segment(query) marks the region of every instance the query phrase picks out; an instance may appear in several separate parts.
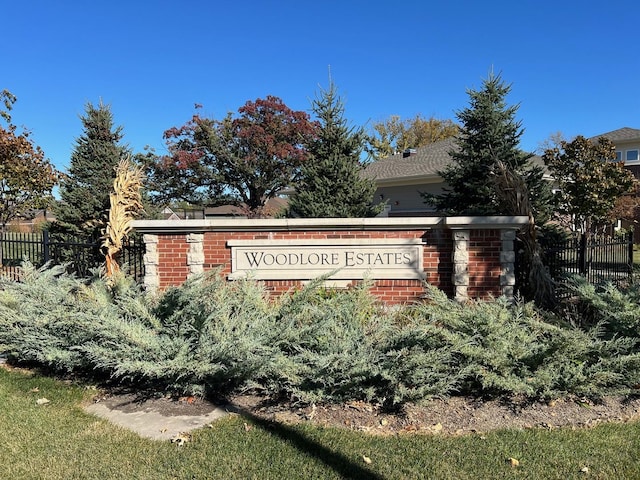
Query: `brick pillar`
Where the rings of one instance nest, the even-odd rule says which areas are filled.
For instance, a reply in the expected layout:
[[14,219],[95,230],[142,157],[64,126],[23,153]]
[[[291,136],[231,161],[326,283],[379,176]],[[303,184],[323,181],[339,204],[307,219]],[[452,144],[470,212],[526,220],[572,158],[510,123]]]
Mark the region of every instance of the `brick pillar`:
[[453,230],[453,277],[454,297],[456,301],[463,302],[468,300],[468,291],[469,279],[468,264],[469,260],[468,249],[470,237],[470,230]]
[[205,260],[204,251],[204,234],[199,234],[191,233],[187,235],[186,240],[189,245],[189,251],[187,254],[187,264],[189,268],[188,278],[204,272],[204,264]]
[[146,291],[154,292],[158,289],[160,284],[158,266],[159,268],[158,239],[158,235],[148,234],[144,234],[143,239],[145,246],[145,253],[143,260],[145,269],[144,282],[144,287]]
[[501,237],[502,243],[500,257],[501,266],[500,285],[502,294],[508,298],[513,300],[514,292],[514,287],[516,282],[515,273],[515,248],[516,231],[512,230],[503,230],[501,233]]

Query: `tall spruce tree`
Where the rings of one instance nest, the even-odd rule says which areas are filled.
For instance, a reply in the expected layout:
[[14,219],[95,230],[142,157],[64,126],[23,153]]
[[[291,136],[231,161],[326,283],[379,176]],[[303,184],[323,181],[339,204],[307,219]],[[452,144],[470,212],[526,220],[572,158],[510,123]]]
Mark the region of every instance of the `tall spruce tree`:
[[457,148],[450,153],[454,161],[440,174],[448,186],[441,195],[423,194],[426,203],[434,205],[438,211],[449,214],[494,215],[523,215],[529,218],[528,224],[517,233],[525,255],[521,260],[521,268],[528,271],[526,280],[516,287],[527,300],[534,300],[541,307],[552,307],[555,302],[553,281],[544,266],[537,238],[537,226],[545,223],[549,218],[552,209],[550,184],[544,178],[543,166],[532,165],[532,154],[524,153],[518,146],[524,131],[520,121],[515,121],[518,105],[508,106],[505,99],[512,88],[492,73],[483,83],[483,89],[479,91],[469,90],[470,105],[456,114],[462,125],[456,144]]
[[442,194],[423,194],[425,203],[432,205],[440,212],[447,214],[500,215],[516,214],[508,203],[504,201],[495,178],[499,173],[498,162],[514,173],[523,177],[537,222],[544,222],[550,216],[551,194],[549,185],[543,178],[544,168],[532,164],[531,159],[533,155],[522,151],[519,147],[520,139],[524,131],[521,122],[514,119],[519,105],[508,106],[505,99],[512,87],[504,83],[499,75],[491,73],[488,79],[483,81],[483,87],[480,91],[469,90],[470,105],[456,114],[462,126],[457,138],[456,148],[450,152],[453,162],[440,173],[447,186]]
[[62,180],[60,188],[60,201],[56,210],[57,226],[54,230],[66,232],[85,237],[99,237],[105,225],[109,207],[109,196],[113,187],[116,167],[121,159],[130,154],[129,148],[121,144],[123,138],[122,127],[114,127],[113,118],[110,107],[100,102],[98,107],[88,103],[85,108],[85,114],[81,119],[84,131],[82,135],[77,139],[66,177]]
[[375,216],[382,211],[383,205],[373,205],[373,198],[376,187],[374,182],[360,176],[363,168],[360,158],[367,141],[367,136],[362,128],[349,127],[344,116],[344,103],[337,93],[334,83],[330,80],[328,90],[321,89],[312,104],[312,109],[319,122],[317,134],[308,147],[310,156],[301,169],[301,178],[291,198],[289,212],[290,216],[309,217],[355,218]]

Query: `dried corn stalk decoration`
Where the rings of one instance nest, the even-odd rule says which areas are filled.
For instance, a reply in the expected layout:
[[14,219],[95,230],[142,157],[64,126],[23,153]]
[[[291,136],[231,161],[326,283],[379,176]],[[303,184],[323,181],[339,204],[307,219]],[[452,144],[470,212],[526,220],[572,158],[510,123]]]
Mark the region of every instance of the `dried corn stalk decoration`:
[[140,190],[142,186],[143,178],[142,168],[134,166],[129,159],[129,157],[121,160],[116,168],[116,176],[114,180],[113,191],[110,195],[110,207],[108,221],[103,237],[102,250],[106,259],[106,277],[110,278],[120,270],[117,258],[122,249],[124,240],[131,230],[131,223],[134,218],[143,211]]
[[502,202],[516,215],[528,216],[529,221],[518,234],[530,263],[529,278],[530,287],[534,288],[533,299],[540,307],[552,308],[555,304],[554,282],[543,263],[541,248],[537,241],[537,236],[532,204],[529,198],[528,188],[523,178],[511,170],[501,161],[497,161],[495,183],[497,187],[497,192]]

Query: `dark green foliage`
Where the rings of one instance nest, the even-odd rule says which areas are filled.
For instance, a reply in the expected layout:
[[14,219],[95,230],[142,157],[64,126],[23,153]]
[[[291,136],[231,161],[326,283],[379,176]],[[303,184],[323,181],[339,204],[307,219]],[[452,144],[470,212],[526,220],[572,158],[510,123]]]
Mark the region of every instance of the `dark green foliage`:
[[469,90],[470,105],[456,114],[462,125],[456,140],[456,148],[450,152],[453,161],[440,173],[446,185],[442,194],[422,194],[425,202],[435,207],[437,211],[449,215],[520,215],[529,217],[529,224],[518,233],[524,252],[525,264],[529,273],[528,277],[520,289],[520,293],[528,300],[533,300],[541,307],[552,308],[554,303],[553,282],[543,264],[536,238],[536,225],[543,225],[549,218],[551,211],[551,190],[549,182],[545,180],[542,166],[532,164],[532,154],[524,153],[519,147],[520,139],[524,131],[520,121],[514,120],[519,106],[508,106],[505,100],[511,88],[502,81],[501,77],[492,74],[483,83],[483,89],[479,91]]
[[505,100],[511,89],[510,85],[505,85],[500,76],[491,74],[483,83],[483,89],[479,91],[469,90],[470,106],[456,113],[462,126],[457,138],[457,148],[450,153],[454,161],[440,173],[447,186],[442,194],[424,194],[425,202],[433,206],[439,211],[447,214],[508,215],[513,213],[497,194],[493,178],[496,173],[496,164],[499,160],[510,169],[523,177],[529,189],[529,196],[534,208],[533,214],[540,225],[548,218],[551,195],[549,186],[543,179],[543,168],[531,164],[531,155],[520,150],[518,146],[523,132],[521,122],[514,119],[519,105],[508,106]]
[[112,114],[109,106],[100,103],[97,107],[88,103],[85,108],[85,115],[81,118],[83,126],[83,133],[77,140],[71,158],[69,170],[61,182],[60,189],[61,201],[57,204],[56,215],[58,228],[66,232],[86,238],[99,237],[106,221],[109,206],[109,195],[112,190],[116,167],[119,161],[130,153],[127,147],[121,144],[123,136],[121,127],[114,127]]
[[361,177],[362,166],[360,159],[367,141],[367,136],[363,129],[349,128],[344,117],[344,105],[336,90],[335,86],[331,81],[328,90],[322,90],[320,95],[313,101],[312,108],[319,121],[316,138],[312,140],[308,147],[309,159],[302,165],[300,182],[296,186],[296,190],[290,201],[290,215],[301,217],[373,217],[382,211],[383,205],[372,206],[376,186],[374,181]]
[[555,223],[549,223],[542,225],[538,230],[538,239],[541,244],[546,245],[553,245],[553,244],[566,241],[572,237],[572,233],[566,229]]
[[[37,271],[27,265],[23,284],[3,279],[0,292],[0,353],[5,353],[14,361],[30,361],[58,371],[107,376],[123,384],[183,394],[218,395],[240,390],[250,390],[302,402],[334,402],[365,400],[391,407],[454,394],[477,396],[518,396],[543,400],[570,394],[596,397],[612,393],[629,393],[640,383],[639,322],[638,287],[623,292],[608,286],[600,290],[577,285],[573,312],[566,320],[537,311],[531,303],[513,305],[503,299],[460,305],[429,285],[425,303],[385,310],[369,292],[368,282],[348,289],[325,290],[322,277],[279,301],[269,300],[263,286],[251,280],[229,282],[216,271],[195,277],[157,297],[145,295],[125,276],[108,287],[102,279],[80,280],[66,274],[63,267]],[[585,314],[583,323],[572,315]]]

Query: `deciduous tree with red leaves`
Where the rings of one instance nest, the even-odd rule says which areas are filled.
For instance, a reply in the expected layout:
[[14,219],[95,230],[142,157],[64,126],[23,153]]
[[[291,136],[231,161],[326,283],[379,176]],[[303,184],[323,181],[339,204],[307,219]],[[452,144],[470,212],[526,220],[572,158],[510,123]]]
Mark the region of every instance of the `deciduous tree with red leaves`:
[[316,128],[306,112],[290,110],[279,97],[267,96],[266,98],[249,101],[239,108],[235,118],[230,112],[222,121],[195,115],[185,125],[167,130],[164,135],[169,153],[165,156],[147,155],[146,160],[152,195],[158,202],[182,201],[197,205],[215,205],[233,203],[246,206],[249,216],[261,216],[266,202],[287,187],[294,186],[300,176],[300,167],[307,158],[306,144],[313,136]]
[[19,132],[16,126],[12,124],[10,112],[17,98],[7,90],[2,90],[0,94],[0,100],[4,105],[4,110],[0,108],[0,117],[6,122],[6,126],[0,125],[0,225],[3,231],[7,223],[32,209],[47,207],[53,199],[51,192],[58,180],[58,173],[45,157],[41,148],[33,144],[28,131]]

